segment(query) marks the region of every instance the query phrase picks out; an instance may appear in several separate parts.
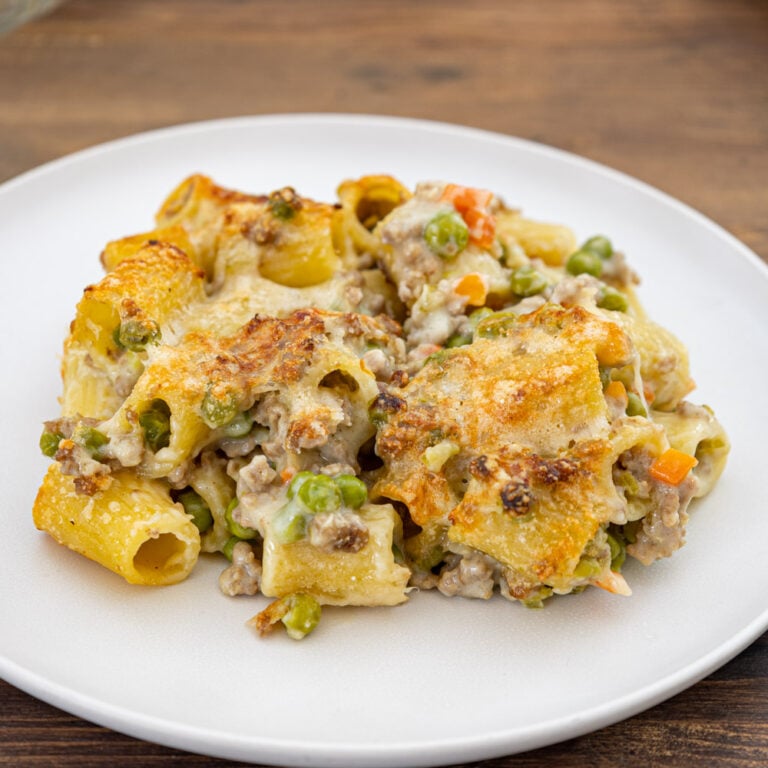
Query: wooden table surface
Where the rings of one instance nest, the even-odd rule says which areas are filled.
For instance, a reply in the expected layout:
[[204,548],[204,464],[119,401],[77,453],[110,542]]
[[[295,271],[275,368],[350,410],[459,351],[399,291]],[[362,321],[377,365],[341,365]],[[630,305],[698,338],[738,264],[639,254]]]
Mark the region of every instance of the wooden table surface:
[[[710,216],[768,261],[768,3],[758,0],[518,0],[492,2],[393,0],[374,2],[291,0],[228,1],[180,0],[69,0],[53,13],[0,38],[0,181],[88,145],[153,128],[214,117],[289,112],[348,112],[402,115],[465,124],[531,139],[582,154],[651,183]],[[481,763],[484,768],[521,768],[525,766],[768,766],[768,633],[722,669],[667,702],[599,732],[536,751]],[[232,764],[134,740],[61,712],[0,681],[0,766],[222,766]]]

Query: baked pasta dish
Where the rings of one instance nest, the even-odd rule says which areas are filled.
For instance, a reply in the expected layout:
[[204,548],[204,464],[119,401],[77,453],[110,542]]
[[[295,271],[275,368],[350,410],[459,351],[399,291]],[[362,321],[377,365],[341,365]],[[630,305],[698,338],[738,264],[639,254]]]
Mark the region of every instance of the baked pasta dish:
[[189,177],[162,203],[152,231],[108,242],[100,257],[107,275],[85,289],[63,349],[61,415],[45,423],[39,447],[52,461],[34,503],[34,522],[57,540],[138,585],[172,584],[187,577],[203,552],[221,559],[220,589],[229,596],[261,594],[273,600],[251,621],[261,635],[281,624],[297,639],[314,629],[323,605],[388,606],[403,603],[412,589],[435,589],[444,595],[487,599],[497,592],[528,607],[593,586],[621,595],[631,594],[621,568],[627,554],[647,566],[683,546],[691,501],[710,492],[723,469],[730,444],[710,408],[687,400],[693,386],[686,349],[675,336],[649,319],[636,297],[637,275],[604,234],[579,242],[568,227],[528,219],[490,191],[441,182],[420,183],[412,191],[390,176],[367,176],[341,183],[334,204],[309,200],[289,186],[261,196],[222,188],[202,174]]

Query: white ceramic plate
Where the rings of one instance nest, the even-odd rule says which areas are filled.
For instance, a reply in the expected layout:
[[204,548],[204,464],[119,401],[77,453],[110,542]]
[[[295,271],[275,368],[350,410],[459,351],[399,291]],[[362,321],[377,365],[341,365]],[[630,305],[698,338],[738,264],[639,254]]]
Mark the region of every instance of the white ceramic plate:
[[[623,719],[680,691],[730,659],[768,627],[766,549],[768,496],[764,463],[765,402],[752,403],[768,373],[768,271],[756,256],[711,222],[656,190],[585,160],[535,144],[469,129],[407,120],[326,115],[243,118],[164,130],[105,145],[50,164],[0,187],[2,366],[0,392],[6,436],[0,445],[0,474],[5,534],[0,539],[0,672],[7,681],[63,709],[125,733],[184,749],[246,761],[313,766],[435,765],[493,757],[560,741]],[[56,545],[32,526],[29,510],[46,464],[36,448],[42,420],[57,414],[58,360],[62,341],[83,287],[101,277],[98,255],[107,239],[150,228],[154,211],[167,192],[192,171],[206,172],[222,184],[262,193],[290,183],[305,195],[331,200],[338,181],[364,173],[391,172],[409,185],[421,179],[440,178],[493,189],[534,217],[569,223],[580,237],[603,231],[625,251],[644,279],[641,294],[653,316],[688,342],[698,389],[692,400],[713,404],[734,441],[730,463],[716,491],[696,507],[686,548],[650,569],[631,563],[626,570],[635,594],[627,600],[592,589],[531,612],[498,598],[484,603],[421,593],[397,609],[328,609],[316,634],[299,644],[279,635],[259,641],[243,623],[267,602],[261,598],[226,599],[217,589],[218,564],[203,562],[187,583],[164,589],[131,588],[110,573]]]

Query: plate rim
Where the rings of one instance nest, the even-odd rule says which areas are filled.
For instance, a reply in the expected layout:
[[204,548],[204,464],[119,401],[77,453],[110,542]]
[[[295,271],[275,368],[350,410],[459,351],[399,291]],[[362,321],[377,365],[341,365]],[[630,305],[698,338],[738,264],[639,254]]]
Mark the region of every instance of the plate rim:
[[[455,764],[459,762],[490,759],[517,754],[559,743],[597,731],[639,714],[691,687],[727,663],[761,636],[768,628],[768,608],[726,643],[671,674],[620,698],[612,700],[564,718],[556,718],[518,729],[511,729],[451,740],[429,741],[384,748],[378,744],[350,744],[342,742],[295,742],[267,737],[251,738],[235,735],[216,729],[205,729],[138,712],[128,708],[104,702],[66,686],[46,680],[44,676],[26,669],[0,655],[0,676],[19,689],[46,703],[96,724],[136,738],[180,750],[226,759],[280,766],[299,763],[285,762],[288,755],[307,754],[306,764],[326,768],[352,768],[362,765],[372,768],[387,768],[394,765],[421,767]],[[216,744],[217,750],[210,749],[210,744]]]

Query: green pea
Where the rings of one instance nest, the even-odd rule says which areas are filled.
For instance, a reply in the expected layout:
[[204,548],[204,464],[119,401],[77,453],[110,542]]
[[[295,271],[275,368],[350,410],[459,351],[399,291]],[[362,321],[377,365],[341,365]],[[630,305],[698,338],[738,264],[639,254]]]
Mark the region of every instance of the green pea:
[[551,597],[553,594],[553,589],[542,585],[533,590],[527,597],[522,600],[523,605],[527,608],[535,610],[542,609],[544,608],[544,601]]
[[576,578],[592,578],[599,575],[603,569],[597,561],[591,558],[582,558],[579,562],[574,570],[573,575]]
[[502,336],[517,323],[517,315],[512,312],[495,312],[484,318],[478,323],[475,334],[478,338],[484,338],[488,339]]
[[100,431],[92,427],[84,427],[82,426],[77,428],[76,432],[73,438],[77,443],[86,449],[91,456],[98,459],[101,455],[101,450],[109,441],[106,435]]
[[441,366],[452,356],[449,348],[444,347],[430,355],[425,359],[424,364],[430,363],[434,363]]
[[283,221],[287,221],[293,218],[300,207],[300,201],[295,192],[289,188],[285,188],[269,194],[268,206],[272,214],[277,218]]
[[611,569],[618,572],[622,567],[626,557],[626,548],[623,541],[610,533],[607,533],[607,541],[609,545],[611,553]]
[[255,422],[248,412],[240,412],[228,423],[222,429],[225,436],[229,438],[237,438],[244,437],[249,434]]
[[304,470],[306,471],[301,471],[294,475],[289,484],[287,490],[287,495],[288,499],[293,499],[303,484],[308,480],[315,477],[316,473]]
[[245,527],[234,520],[233,513],[239,502],[237,498],[233,498],[229,503],[225,512],[225,518],[228,530],[234,536],[242,540],[249,540],[256,537],[257,533],[254,529]]
[[40,437],[39,446],[42,453],[46,456],[50,458],[54,457],[58,449],[60,441],[65,437],[61,434],[48,431],[43,431]]
[[306,507],[313,513],[324,513],[337,511],[342,506],[342,493],[331,478],[324,475],[317,475],[309,479],[298,489],[297,496]]
[[284,200],[275,199],[270,201],[270,209],[275,217],[282,220],[290,220],[295,214],[295,210]]
[[628,301],[626,296],[620,291],[607,285],[602,287],[597,297],[597,306],[607,310],[626,312],[628,308]]
[[390,414],[376,404],[376,400],[375,399],[369,408],[368,414],[370,423],[377,429],[379,429],[387,424]]
[[527,297],[539,294],[547,288],[548,282],[545,276],[529,265],[524,265],[515,270],[511,278],[511,287],[513,292],[517,295],[523,297]]
[[470,313],[467,318],[473,339],[479,325],[481,323],[485,320],[497,314],[498,313],[489,307],[480,307]]
[[596,277],[600,277],[602,273],[602,261],[599,255],[591,251],[582,249],[571,254],[566,263],[566,271],[573,275],[577,275],[585,273]]
[[465,249],[469,241],[469,231],[467,225],[457,212],[443,212],[434,216],[426,226],[424,233],[424,238],[429,248],[440,257],[447,259],[454,258]]
[[606,237],[599,234],[588,239],[581,247],[584,250],[590,251],[598,255],[601,259],[606,260],[610,258],[613,254],[613,247],[611,241]]
[[285,627],[288,635],[293,639],[300,640],[312,632],[317,626],[321,617],[321,606],[314,597],[304,594],[296,594],[283,599],[288,607],[288,611],[282,616],[281,620]]
[[192,521],[201,533],[207,532],[213,525],[213,518],[209,506],[200,495],[191,488],[187,488],[178,495],[177,499],[183,506],[185,511],[192,519]]
[[155,399],[150,404],[139,416],[139,423],[144,432],[146,443],[154,453],[170,444],[171,425],[170,420],[170,409],[166,402],[161,399]]
[[627,470],[614,470],[614,481],[616,486],[623,489],[627,496],[635,496],[639,493],[640,487],[638,482],[634,475]]
[[209,427],[216,428],[224,426],[233,421],[238,414],[238,408],[234,396],[229,392],[222,400],[214,395],[212,385],[209,385],[201,402],[200,411],[202,418]]
[[418,568],[426,572],[437,566],[445,559],[447,554],[445,548],[442,544],[438,543],[428,547],[423,546],[416,550],[416,555],[413,559]]
[[445,344],[445,348],[455,348],[467,345],[472,343],[477,328],[480,323],[487,318],[495,314],[494,310],[488,307],[481,307],[471,312],[467,318],[469,329],[462,333],[453,333],[447,340]]
[[632,392],[628,392],[628,403],[626,409],[627,416],[647,416],[647,412],[640,397],[636,394]]
[[118,347],[134,351],[140,351],[146,348],[147,344],[154,344],[158,343],[161,337],[161,332],[159,326],[153,321],[143,322],[139,320],[128,320],[119,324],[113,333],[113,339]]
[[469,314],[468,318],[470,325],[473,330],[477,328],[478,324],[483,320],[496,313],[489,307],[481,307],[474,310]]
[[455,348],[467,345],[471,343],[473,339],[473,335],[469,333],[454,333],[446,339],[445,346],[447,348]]
[[227,559],[231,562],[233,558],[233,550],[236,544],[243,540],[235,536],[231,536],[227,541],[222,548],[222,552]]
[[282,545],[290,544],[305,538],[307,534],[308,516],[305,510],[295,501],[288,501],[276,514],[272,520],[271,532],[275,540]]
[[345,474],[334,478],[334,482],[341,492],[344,505],[352,509],[358,509],[366,502],[368,495],[367,487],[363,481],[353,475]]

